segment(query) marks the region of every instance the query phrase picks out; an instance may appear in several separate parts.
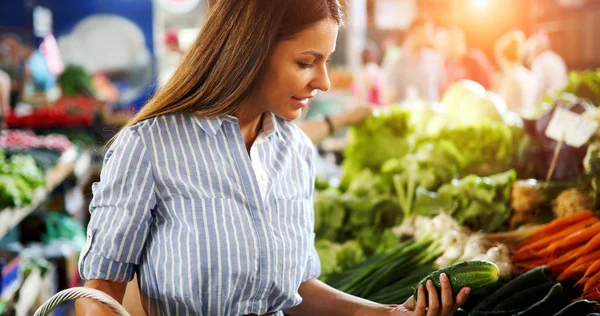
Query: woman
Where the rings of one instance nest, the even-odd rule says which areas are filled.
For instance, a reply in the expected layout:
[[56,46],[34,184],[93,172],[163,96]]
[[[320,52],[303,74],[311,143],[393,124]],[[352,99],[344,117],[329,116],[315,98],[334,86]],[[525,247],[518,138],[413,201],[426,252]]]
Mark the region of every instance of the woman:
[[353,94],[360,102],[370,104],[377,106],[381,105],[381,95],[383,80],[382,76],[383,74],[381,69],[378,63],[380,59],[377,45],[373,42],[368,42],[361,54],[362,66],[355,70],[353,75],[352,90]]
[[536,101],[542,101],[545,95],[549,92],[556,90],[563,89],[568,83],[568,69],[564,59],[557,53],[551,49],[549,34],[544,30],[540,30],[529,38],[526,45],[527,54],[526,63],[533,73],[538,84],[538,91],[536,97]]
[[401,52],[396,56],[394,62],[388,62],[384,64],[384,89],[382,99],[382,104],[398,103],[410,99],[418,98],[430,101],[438,101],[444,77],[444,64],[442,59],[436,51],[431,48],[432,39],[434,35],[433,25],[428,21],[419,19],[413,22],[408,29],[406,33],[406,38],[402,46]]
[[461,80],[466,79],[477,82],[487,89],[491,89],[491,85],[493,73],[492,67],[482,51],[475,48],[468,48],[463,30],[457,26],[453,26],[448,29],[441,28],[436,31],[436,41],[437,49],[445,59],[445,69],[446,76],[442,91],[445,91],[450,85]]
[[495,56],[501,71],[496,84],[496,91],[505,101],[510,111],[516,112],[528,117],[534,111],[536,99],[537,87],[537,83],[532,72],[524,66],[523,61],[524,60],[525,36],[523,32],[519,31],[511,31],[500,38],[495,44]]
[[[137,273],[145,313],[152,315],[282,315],[282,311],[294,315],[412,315],[405,306],[412,306],[412,300],[401,306],[385,306],[344,294],[318,281],[320,265],[314,246],[312,198],[314,177],[313,148],[308,138],[290,121],[296,119],[317,91],[329,89],[326,62],[333,50],[341,19],[340,7],[336,0],[221,0],[216,4],[192,48],[168,84],[151,100],[119,135],[107,154],[100,182],[94,186],[87,245],[81,254],[80,271],[88,287],[99,289],[121,301],[126,283]],[[415,308],[415,315],[449,315],[466,299],[468,288],[458,295],[454,304],[449,283],[444,279],[441,303],[430,284],[429,311],[425,309],[426,297],[423,287]],[[92,301],[83,299],[77,302],[78,315],[102,315],[107,309]]]

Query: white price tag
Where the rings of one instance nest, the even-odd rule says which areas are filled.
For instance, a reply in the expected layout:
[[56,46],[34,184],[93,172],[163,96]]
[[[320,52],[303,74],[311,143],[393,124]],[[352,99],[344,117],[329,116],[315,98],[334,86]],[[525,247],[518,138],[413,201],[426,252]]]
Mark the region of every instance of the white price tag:
[[546,136],[556,141],[563,141],[568,145],[574,147],[580,147],[587,143],[591,136],[594,134],[598,127],[598,122],[593,120],[586,119],[575,113],[562,108],[557,108],[545,132]]

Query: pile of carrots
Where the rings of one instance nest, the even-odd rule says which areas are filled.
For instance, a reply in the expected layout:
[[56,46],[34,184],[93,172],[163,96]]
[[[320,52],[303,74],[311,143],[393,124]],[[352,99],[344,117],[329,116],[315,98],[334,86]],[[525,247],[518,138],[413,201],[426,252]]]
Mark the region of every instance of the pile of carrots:
[[590,211],[586,210],[569,216],[557,219],[531,232],[526,239],[514,247],[511,255],[511,259],[516,268],[524,272],[532,269],[538,266],[545,265],[551,269],[553,277],[558,281],[569,281],[576,282],[576,285],[582,288],[582,299],[600,301],[600,220]]

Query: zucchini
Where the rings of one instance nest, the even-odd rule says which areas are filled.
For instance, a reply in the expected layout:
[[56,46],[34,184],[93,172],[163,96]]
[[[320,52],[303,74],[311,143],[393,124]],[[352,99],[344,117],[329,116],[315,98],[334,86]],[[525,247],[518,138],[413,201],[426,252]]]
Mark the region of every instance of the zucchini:
[[487,287],[471,291],[467,300],[461,307],[463,309],[468,312],[472,311],[475,306],[480,302],[499,289],[507,283],[503,281],[499,281],[494,284]]
[[560,310],[565,306],[568,301],[564,293],[562,284],[556,283],[552,288],[548,294],[540,301],[534,304],[527,309],[515,315],[518,316],[531,316],[548,315],[552,315]]
[[441,291],[441,286],[439,278],[442,273],[446,274],[449,280],[452,289],[453,297],[457,295],[463,287],[469,287],[473,290],[493,284],[498,281],[499,275],[499,269],[494,263],[482,260],[474,260],[472,261],[467,261],[455,264],[436,271],[430,274],[424,278],[418,283],[414,293],[415,303],[418,298],[418,288],[422,285],[426,288],[426,283],[428,280],[432,280],[439,294]]
[[553,316],[570,316],[585,315],[589,315],[590,313],[594,313],[598,303],[587,300],[580,300],[572,303],[568,305]]
[[547,266],[540,266],[525,273],[517,277],[479,303],[472,311],[488,311],[494,308],[504,300],[516,292],[545,282],[549,279],[551,272]]
[[555,281],[547,281],[541,285],[522,290],[515,293],[505,300],[496,306],[493,310],[494,311],[512,310],[519,309],[523,310],[544,298],[548,294],[550,290],[556,283]]
[[513,316],[520,312],[522,310],[508,310],[506,311],[473,311],[469,313],[469,316]]

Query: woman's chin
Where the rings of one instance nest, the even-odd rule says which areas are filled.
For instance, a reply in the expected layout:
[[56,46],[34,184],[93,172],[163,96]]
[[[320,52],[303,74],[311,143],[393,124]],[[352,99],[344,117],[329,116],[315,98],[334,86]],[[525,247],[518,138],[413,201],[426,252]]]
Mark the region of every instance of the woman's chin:
[[277,112],[279,113],[274,113],[276,116],[282,119],[290,121],[293,121],[297,119],[301,116],[302,112],[302,109],[288,109],[290,110],[283,111]]

